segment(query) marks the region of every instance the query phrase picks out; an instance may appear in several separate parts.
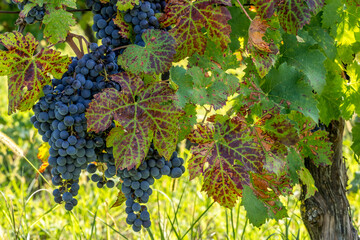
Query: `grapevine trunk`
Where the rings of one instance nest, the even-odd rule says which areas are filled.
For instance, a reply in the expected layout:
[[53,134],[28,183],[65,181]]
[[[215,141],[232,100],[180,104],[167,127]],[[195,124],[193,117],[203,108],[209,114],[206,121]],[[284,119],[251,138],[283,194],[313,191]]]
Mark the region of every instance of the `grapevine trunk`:
[[315,181],[315,184],[318,190],[315,195],[305,200],[306,190],[306,186],[302,184],[301,205],[301,212],[304,223],[312,240],[351,240],[359,239],[357,232],[353,225],[350,210],[349,203],[346,194],[347,179],[345,160],[342,155],[342,148],[344,125],[344,120],[332,121],[327,128],[334,152],[331,159],[332,165],[323,167],[321,166],[317,167],[310,159],[306,159],[305,164],[311,173]]

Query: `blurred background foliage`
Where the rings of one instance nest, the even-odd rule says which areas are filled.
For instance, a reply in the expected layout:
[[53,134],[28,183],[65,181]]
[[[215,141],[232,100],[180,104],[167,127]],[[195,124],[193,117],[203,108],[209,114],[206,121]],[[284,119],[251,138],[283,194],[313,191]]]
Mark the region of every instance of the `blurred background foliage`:
[[[18,156],[5,144],[0,140],[0,239],[153,239],[309,239],[305,228],[302,223],[299,209],[300,203],[297,199],[300,193],[298,188],[294,189],[293,195],[282,199],[283,203],[288,207],[288,217],[278,222],[270,221],[260,228],[256,228],[248,224],[245,211],[240,202],[232,209],[226,209],[221,207],[201,191],[201,183],[197,180],[189,181],[188,172],[181,179],[175,180],[164,178],[154,184],[154,192],[149,201],[148,205],[153,223],[149,231],[144,230],[140,233],[134,233],[125,222],[126,215],[123,206],[110,210],[110,206],[116,201],[117,189],[98,189],[85,172],[80,179],[79,203],[72,212],[68,212],[61,206],[54,204],[52,197],[53,186],[46,184],[40,177],[36,179],[36,172],[25,159]],[[24,112],[8,115],[7,77],[0,77],[0,132],[8,136],[21,148],[25,155],[37,168],[42,164],[37,158],[38,149],[42,142],[36,130],[29,121],[33,111]],[[349,180],[349,199],[355,227],[360,227],[360,197],[358,193],[360,182],[359,163],[350,149],[351,141],[350,131],[352,123],[348,121],[344,141],[344,156],[347,160]],[[89,12],[77,12],[75,16],[79,24],[71,31],[86,36],[91,42],[95,41],[94,35],[91,29],[93,15]],[[0,33],[16,30],[15,22],[18,14],[0,14]],[[25,32],[31,32],[38,40],[42,40],[42,26],[38,23],[26,27]],[[7,0],[0,0],[0,10],[18,11],[16,5]],[[189,156],[189,152],[185,147],[185,143],[179,144],[181,156],[186,160]],[[73,52],[64,44],[59,44],[55,46],[64,53],[73,56]],[[51,179],[49,168],[43,173],[47,179]],[[86,8],[83,4],[79,8]],[[46,45],[43,40],[41,44]]]

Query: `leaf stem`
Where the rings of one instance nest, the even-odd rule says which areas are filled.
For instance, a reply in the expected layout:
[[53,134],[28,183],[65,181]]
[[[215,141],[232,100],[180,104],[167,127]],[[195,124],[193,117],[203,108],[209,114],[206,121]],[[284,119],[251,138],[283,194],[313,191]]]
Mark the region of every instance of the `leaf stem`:
[[115,48],[111,49],[114,51],[119,50],[125,48],[126,48],[132,44],[127,44],[129,45],[126,45]]
[[252,20],[251,18],[245,9],[244,7],[239,0],[237,0],[238,3],[247,17],[251,22]]

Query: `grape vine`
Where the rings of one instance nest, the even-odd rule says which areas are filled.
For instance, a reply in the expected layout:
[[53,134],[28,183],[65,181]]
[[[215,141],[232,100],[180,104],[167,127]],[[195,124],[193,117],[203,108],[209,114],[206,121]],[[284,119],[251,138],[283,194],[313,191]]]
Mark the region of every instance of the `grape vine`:
[[[253,0],[244,6],[242,1],[216,0],[86,0],[83,4],[92,15],[91,31],[99,42],[89,43],[86,37],[70,32],[77,20],[74,14],[78,5],[73,1],[13,1],[20,10],[18,23],[19,31],[0,34],[0,43],[4,48],[0,53],[0,75],[8,76],[9,90],[9,114],[30,109],[35,113],[30,120],[48,147],[49,156],[46,160],[51,167],[54,202],[64,205],[69,212],[78,204],[79,178],[84,169],[98,188],[118,188],[119,194],[113,208],[124,204],[127,215],[126,221],[136,233],[151,226],[150,212],[146,205],[151,198],[153,184],[164,175],[179,179],[185,172],[192,179],[203,177],[202,188],[213,200],[230,209],[241,198],[251,223],[258,226],[270,218],[279,219],[287,215],[279,196],[291,194],[295,184],[306,185],[306,198],[313,196],[317,190],[305,161],[309,160],[318,167],[329,166],[334,152],[326,129],[331,122],[341,118],[348,120],[359,113],[359,49],[358,39],[359,5],[344,0],[337,6],[324,0],[310,1],[271,1]],[[46,46],[38,41],[31,33],[22,34],[27,23],[42,26]],[[186,162],[177,153],[178,143],[186,139],[191,145],[190,154]],[[53,49],[65,41],[77,55],[70,58]],[[341,18],[333,19],[328,17],[342,11],[347,16],[346,20]],[[359,146],[355,142],[352,147],[356,155],[360,154]],[[336,28],[337,24],[344,27],[351,37]],[[359,128],[358,123],[353,127],[355,134]],[[352,58],[344,57],[350,51]]]

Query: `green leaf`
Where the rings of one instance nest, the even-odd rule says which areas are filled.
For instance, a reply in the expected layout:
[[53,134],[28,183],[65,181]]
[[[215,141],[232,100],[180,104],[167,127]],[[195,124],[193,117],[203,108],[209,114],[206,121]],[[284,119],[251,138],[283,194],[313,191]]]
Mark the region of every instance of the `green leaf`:
[[184,139],[192,130],[197,121],[197,118],[196,105],[190,104],[186,104],[183,110],[184,110],[185,114],[179,119],[180,127],[179,133],[178,136],[178,141],[180,141]]
[[242,205],[244,206],[247,213],[247,218],[249,218],[250,224],[251,222],[254,226],[258,227],[265,223],[265,222],[268,217],[268,212],[262,201],[257,198],[252,189],[248,186],[244,186],[243,193],[242,201]]
[[55,9],[50,12],[50,13],[45,15],[43,22],[45,25],[44,32],[44,36],[48,38],[50,42],[55,44],[57,42],[65,40],[67,35],[70,30],[70,27],[75,25],[76,23],[75,19],[73,18],[73,14],[63,9]]
[[293,148],[289,148],[288,154],[286,159],[287,161],[287,165],[290,178],[293,183],[296,184],[299,182],[299,173],[301,168],[305,167],[303,161],[300,154]]
[[0,35],[0,44],[4,45],[9,51],[0,51],[0,75],[8,75],[9,94],[9,115],[17,110],[24,111],[30,109],[41,96],[43,86],[51,83],[50,74],[57,78],[61,78],[62,74],[67,70],[67,66],[71,61],[70,57],[60,56],[60,52],[50,49],[41,49],[38,53],[34,55],[35,51],[39,44],[33,36],[29,33],[25,36],[18,32],[9,32]]
[[287,35],[284,39],[285,45],[285,49],[283,58],[287,61],[287,65],[288,64],[295,67],[298,71],[303,72],[310,82],[310,84],[317,93],[321,94],[326,83],[325,77],[326,73],[325,67],[323,63],[326,58],[323,53],[316,49],[311,49],[311,45],[307,43],[309,42],[302,43],[297,40],[295,36],[291,35]]
[[315,185],[315,181],[312,176],[308,169],[303,167],[299,172],[299,177],[302,182],[302,184],[306,185],[306,194],[305,199],[307,199],[312,196],[314,196],[315,192],[318,190]]
[[287,33],[296,34],[298,30],[302,28],[304,25],[309,23],[311,18],[311,13],[317,13],[323,5],[324,0],[308,0],[304,1],[294,0],[275,0],[271,1],[267,0],[252,0],[256,7],[259,14],[263,18],[269,18],[273,16],[275,12],[277,12],[280,24]]
[[302,112],[306,116],[308,116],[312,118],[314,122],[317,122],[319,118],[319,112],[317,108],[317,102],[314,98],[311,87],[305,82],[302,74],[298,72],[295,68],[290,66],[285,62],[277,69],[272,69],[266,77],[261,86],[265,93],[267,93],[270,99],[282,104],[286,107],[290,109]]
[[350,78],[348,82],[344,85],[344,100],[342,106],[340,107],[342,112],[342,117],[347,120],[351,118],[353,116],[354,112],[358,115],[360,115],[360,64],[358,64],[355,60],[354,63],[348,66],[346,72]]
[[[222,5],[231,6],[231,1],[227,0],[196,0],[198,1],[186,0],[181,1],[175,0],[169,0],[164,10],[165,15],[161,21],[164,27],[175,25],[169,32],[175,39],[177,44],[176,55],[174,61],[178,61],[186,57],[191,56],[195,53],[203,54],[206,48],[207,37],[214,42],[218,42],[221,46],[222,49],[226,49],[230,39],[231,26],[227,23],[231,18],[230,12]],[[207,35],[205,36],[202,30],[203,28],[207,30]]]
[[341,20],[341,16],[340,18],[339,13],[340,12],[343,5],[341,1],[335,0],[325,0],[325,5],[323,9],[322,20],[322,24],[324,28],[329,28],[330,30],[330,34],[335,37],[336,37],[336,31],[338,24]]
[[353,142],[351,146],[352,149],[357,156],[360,156],[360,123],[358,122],[356,122],[352,129],[352,142]]
[[88,131],[100,132],[109,128],[113,120],[117,121],[122,127],[111,129],[110,135],[107,140],[107,144],[114,147],[114,156],[117,167],[130,169],[138,165],[145,157],[152,141],[155,147],[161,155],[168,159],[175,150],[177,141],[179,118],[184,114],[173,104],[174,94],[166,82],[156,82],[145,86],[142,80],[138,77],[123,72],[112,76],[112,80],[118,82],[122,88],[121,92],[111,88],[105,89],[101,92],[95,95],[86,112]]
[[332,121],[330,120],[335,120],[339,119],[342,113],[341,112],[340,107],[343,103],[343,99],[344,95],[342,90],[344,89],[345,80],[340,76],[341,70],[335,62],[329,60],[325,60],[325,65],[327,69],[326,82],[327,82],[321,95],[318,96],[318,100],[319,102],[318,107],[320,115],[320,119],[326,126]]
[[121,11],[125,12],[125,11],[133,9],[135,5],[139,5],[139,0],[118,0],[116,4],[118,10]]
[[[230,12],[232,17],[228,22],[231,27],[230,40],[229,46],[230,50],[234,52],[238,50],[240,47],[240,43],[239,38],[243,38],[248,35],[248,32],[250,21],[239,7],[233,6],[235,7],[230,7],[228,8]],[[240,22],[241,24],[238,23]]]
[[189,65],[187,70],[180,67],[172,67],[170,71],[172,81],[179,86],[177,93],[179,106],[183,107],[188,103],[202,105],[208,104],[213,105],[215,109],[219,109],[225,105],[227,99],[230,95],[234,94],[239,85],[239,79],[233,75],[227,73],[227,70],[238,67],[239,64],[234,55],[230,52],[221,52],[221,50],[216,48],[216,44],[209,43],[208,48],[202,57],[196,53],[189,59]]
[[172,64],[173,59],[175,52],[175,40],[168,34],[170,33],[160,30],[147,30],[141,35],[145,43],[145,48],[137,45],[132,45],[126,48],[122,55],[120,55],[117,63],[130,71],[135,74],[145,73],[148,74],[156,73],[157,74],[165,72],[169,70]]

